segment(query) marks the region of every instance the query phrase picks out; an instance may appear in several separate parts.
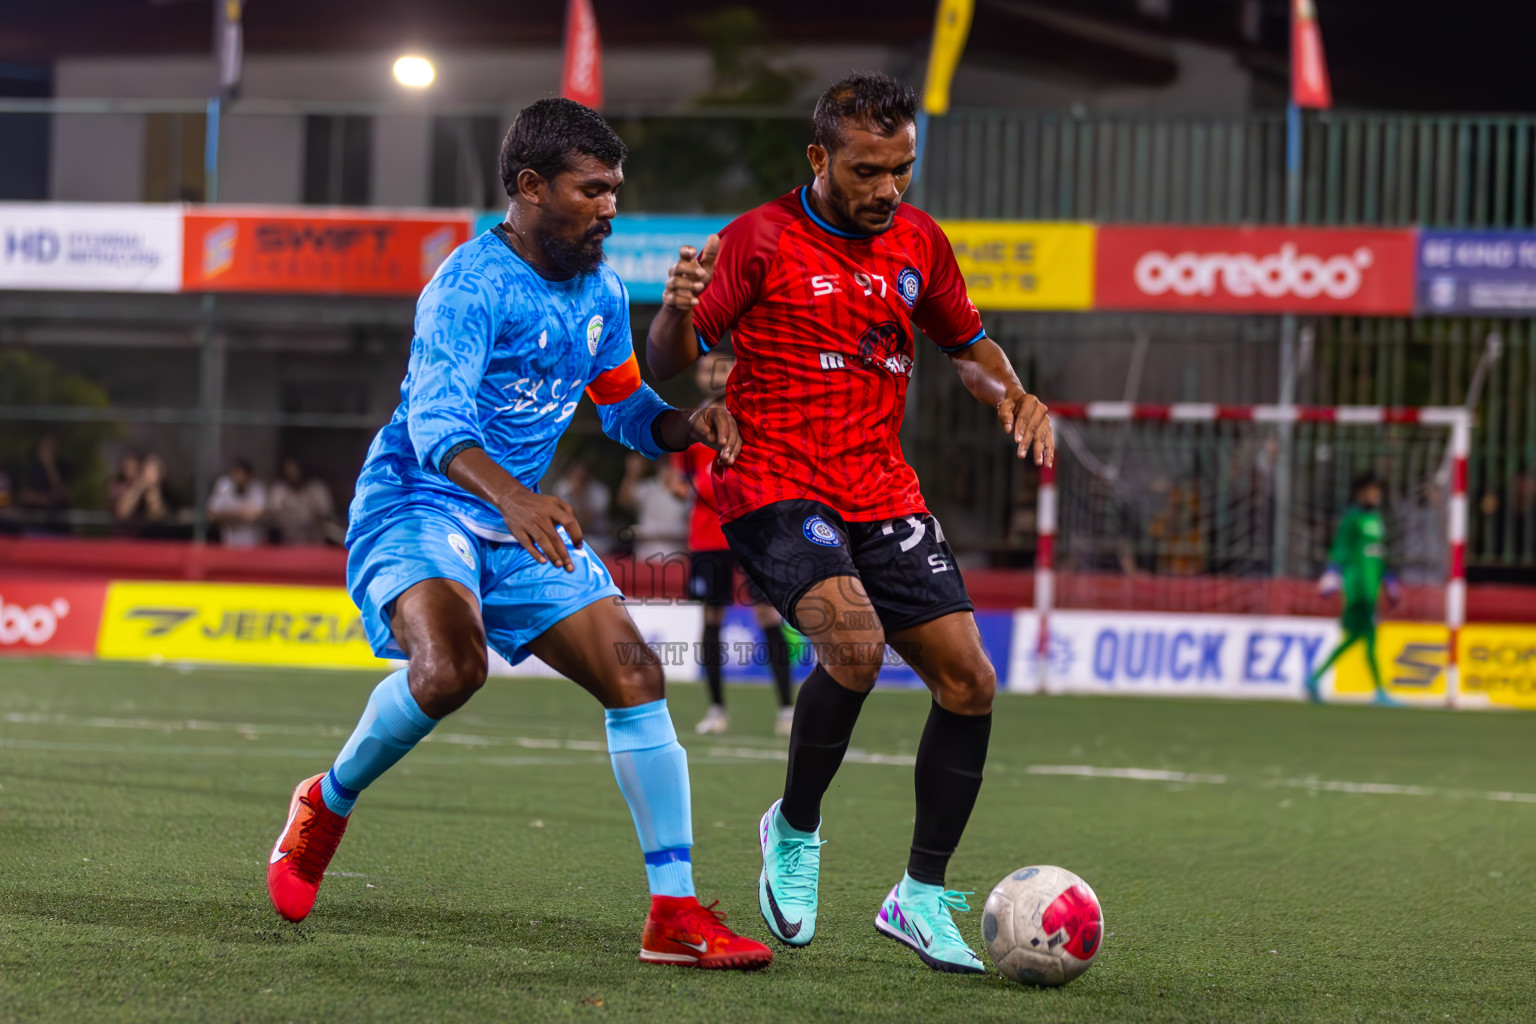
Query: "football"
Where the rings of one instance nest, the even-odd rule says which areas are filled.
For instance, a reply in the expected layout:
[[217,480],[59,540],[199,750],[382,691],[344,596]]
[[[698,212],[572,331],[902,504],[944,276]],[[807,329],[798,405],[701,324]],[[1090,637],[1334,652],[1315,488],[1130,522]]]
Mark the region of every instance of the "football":
[[1088,970],[1102,945],[1103,919],[1100,904],[1091,887],[1074,873],[1055,866],[1027,866],[1011,873],[997,884],[986,899],[982,921],[984,942],[994,964],[1003,975],[1024,984],[1060,987]]

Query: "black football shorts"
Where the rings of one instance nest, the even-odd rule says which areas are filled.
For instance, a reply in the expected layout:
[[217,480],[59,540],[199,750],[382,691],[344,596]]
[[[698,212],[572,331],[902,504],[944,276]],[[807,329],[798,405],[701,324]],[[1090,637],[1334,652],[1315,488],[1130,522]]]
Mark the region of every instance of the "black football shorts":
[[766,598],[749,576],[745,581],[739,592],[735,589],[737,560],[730,549],[691,551],[689,576],[687,586],[689,596],[709,607],[726,607],[733,604],[754,605],[767,603]]
[[789,622],[801,628],[794,609],[809,588],[830,576],[853,576],[861,580],[887,634],[927,622],[952,612],[974,610],[951,549],[933,515],[923,514],[878,521],[849,523],[827,505],[807,499],[777,501],[722,525],[724,534],[746,574]]

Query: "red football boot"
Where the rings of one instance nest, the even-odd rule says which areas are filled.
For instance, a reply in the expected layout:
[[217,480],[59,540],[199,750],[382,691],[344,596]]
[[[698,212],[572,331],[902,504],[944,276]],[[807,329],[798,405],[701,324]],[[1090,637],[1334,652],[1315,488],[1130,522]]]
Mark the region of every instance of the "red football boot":
[[652,896],[651,909],[645,926],[639,959],[646,962],[711,969],[754,970],[766,967],[773,959],[772,951],[765,945],[734,933],[724,924],[725,914],[714,909],[715,904],[705,907],[694,897]]
[[311,911],[325,870],[337,848],[346,828],[348,819],[325,808],[321,793],[323,773],[300,783],[293,792],[288,819],[272,850],[268,872],[269,896],[274,907],[281,916],[292,922],[302,921]]

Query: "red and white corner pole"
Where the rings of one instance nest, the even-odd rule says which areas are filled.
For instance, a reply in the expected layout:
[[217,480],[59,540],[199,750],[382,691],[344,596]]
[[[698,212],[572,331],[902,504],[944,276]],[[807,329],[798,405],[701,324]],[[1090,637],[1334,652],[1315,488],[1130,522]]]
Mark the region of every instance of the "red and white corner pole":
[[1038,624],[1035,670],[1037,692],[1044,692],[1047,687],[1049,662],[1049,617],[1054,605],[1055,590],[1054,546],[1057,533],[1057,494],[1054,465],[1042,465],[1040,469],[1037,503],[1037,546],[1035,558],[1035,587],[1034,602]]
[[1445,676],[1447,705],[1457,707],[1461,691],[1458,653],[1459,633],[1465,623],[1466,607],[1466,543],[1468,520],[1467,480],[1471,441],[1471,411],[1466,409],[1455,421],[1452,431],[1451,483],[1447,511],[1447,536],[1449,551],[1449,562],[1446,589],[1445,612],[1448,635]]

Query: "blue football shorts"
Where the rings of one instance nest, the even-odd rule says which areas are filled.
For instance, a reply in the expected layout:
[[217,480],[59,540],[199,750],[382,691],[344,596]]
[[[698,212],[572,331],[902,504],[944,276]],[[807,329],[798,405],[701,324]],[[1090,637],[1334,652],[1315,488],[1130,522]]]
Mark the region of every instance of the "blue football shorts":
[[396,599],[409,588],[432,577],[452,580],[462,584],[478,597],[488,645],[513,665],[529,657],[527,645],[558,622],[592,603],[622,595],[601,559],[584,547],[576,549],[562,527],[560,533],[575,566],[571,573],[550,563],[539,563],[515,541],[504,542],[480,538],[443,509],[417,503],[394,510],[354,540],[348,555],[348,590],[360,610],[373,653],[384,658],[405,657],[390,627]]

